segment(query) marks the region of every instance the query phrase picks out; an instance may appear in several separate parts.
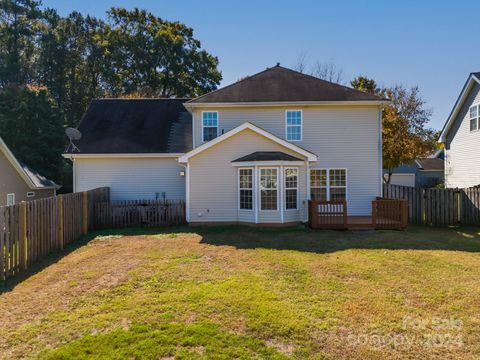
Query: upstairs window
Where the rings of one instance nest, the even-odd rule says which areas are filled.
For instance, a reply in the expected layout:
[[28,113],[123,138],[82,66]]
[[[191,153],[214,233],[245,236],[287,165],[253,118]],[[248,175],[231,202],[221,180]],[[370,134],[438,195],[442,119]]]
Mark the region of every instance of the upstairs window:
[[302,141],[302,111],[298,110],[293,111],[289,110],[291,111],[286,111],[286,137],[287,141]]
[[218,112],[203,112],[202,115],[202,124],[203,142],[207,142],[217,137],[218,135]]
[[478,105],[473,105],[475,106],[471,106],[469,110],[470,124],[470,131],[474,131],[479,129],[479,112]]

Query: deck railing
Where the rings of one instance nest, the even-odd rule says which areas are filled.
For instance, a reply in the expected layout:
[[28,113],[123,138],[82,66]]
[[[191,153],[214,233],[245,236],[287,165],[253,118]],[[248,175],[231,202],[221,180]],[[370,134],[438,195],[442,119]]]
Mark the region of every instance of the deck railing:
[[406,200],[382,198],[378,198],[372,202],[372,224],[375,229],[397,229],[401,230],[406,228],[408,223],[408,203]]
[[347,229],[347,204],[345,200],[333,201],[321,201],[311,200],[309,203],[309,217],[310,227],[316,229]]

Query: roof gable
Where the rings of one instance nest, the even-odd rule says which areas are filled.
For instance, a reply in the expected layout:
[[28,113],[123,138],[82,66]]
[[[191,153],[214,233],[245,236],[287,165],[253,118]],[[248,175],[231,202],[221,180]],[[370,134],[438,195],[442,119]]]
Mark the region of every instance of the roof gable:
[[286,148],[296,152],[306,157],[308,161],[317,161],[317,156],[314,154],[304,149],[285,140],[281,139],[274,135],[248,122],[243,124],[219,136],[212,140],[197,147],[191,151],[179,157],[178,161],[181,163],[187,163],[188,159],[202,152],[223,141],[228,139],[237,134],[247,129],[251,130],[256,133],[281,145]]
[[463,87],[461,92],[442,130],[439,138],[439,142],[446,142],[446,137],[452,126],[455,120],[465,101],[468,97],[472,89],[475,84],[480,84],[480,72],[476,72],[470,74],[466,82]]
[[193,106],[204,103],[210,104],[215,103],[250,103],[273,102],[304,102],[367,101],[385,101],[385,99],[351,88],[327,81],[286,68],[276,65],[252,76],[247,77],[235,83],[191,100],[186,103],[187,107]]
[[[80,154],[130,154],[153,153],[183,153],[192,149],[192,134],[191,117],[182,104],[188,99],[98,99],[91,102],[79,126],[79,130],[82,134],[82,138],[74,143],[80,150]],[[72,150],[67,148],[67,152]]]
[[61,188],[56,183],[48,179],[29,167],[25,164],[18,161],[14,155],[10,150],[1,137],[0,140],[0,149],[11,164],[28,186],[32,189],[57,188]]

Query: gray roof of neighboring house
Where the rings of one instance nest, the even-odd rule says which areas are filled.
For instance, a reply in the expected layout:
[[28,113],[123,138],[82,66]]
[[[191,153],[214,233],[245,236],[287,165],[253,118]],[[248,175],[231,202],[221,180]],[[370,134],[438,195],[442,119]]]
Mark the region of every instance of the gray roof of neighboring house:
[[420,170],[439,171],[443,171],[444,169],[444,160],[437,158],[423,158],[425,159],[420,159],[416,160],[416,161],[419,166]]
[[344,86],[330,82],[277,65],[251,76],[245,78],[237,82],[189,101],[187,104],[205,103],[266,102],[306,102],[329,101],[384,101],[386,99]]
[[303,161],[300,159],[285,153],[276,151],[258,151],[260,152],[255,152],[237,159],[231,162],[242,162],[263,161]]
[[480,72],[475,72],[471,74],[473,74],[473,75],[480,79]]
[[33,183],[36,187],[59,187],[56,183],[51,180],[48,179],[29,167],[25,164],[19,161],[19,163],[22,168],[28,177]]
[[[82,138],[74,143],[82,154],[156,153],[183,153],[192,150],[192,130],[191,117],[182,104],[189,99],[98,99],[92,101],[82,119],[78,129],[82,134]],[[70,146],[65,152],[72,152]]]

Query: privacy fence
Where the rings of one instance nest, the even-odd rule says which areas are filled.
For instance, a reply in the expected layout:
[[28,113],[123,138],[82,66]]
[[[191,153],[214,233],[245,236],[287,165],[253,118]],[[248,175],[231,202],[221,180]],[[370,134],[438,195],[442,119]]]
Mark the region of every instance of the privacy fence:
[[24,202],[11,206],[0,207],[0,282],[23,271],[36,262],[42,259],[49,253],[62,250],[65,246],[93,229],[94,205],[99,202],[109,201],[109,188],[100,188],[86,192],[69,194],[28,202]]
[[64,246],[78,239],[89,231],[110,228],[141,227],[155,227],[181,224],[185,222],[185,201],[153,201],[149,200],[110,202],[110,188],[99,188],[89,191],[57,196],[50,198],[26,202],[11,206],[0,207],[0,282],[25,270],[30,266],[46,257],[50,253],[63,250]]
[[384,196],[388,198],[399,199],[405,199],[408,203],[408,217],[409,223],[414,224],[433,226],[474,225],[480,226],[480,187],[461,189],[426,189],[384,184]]

